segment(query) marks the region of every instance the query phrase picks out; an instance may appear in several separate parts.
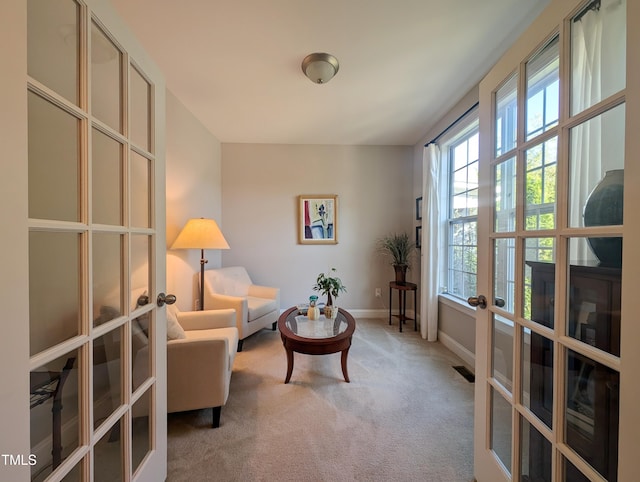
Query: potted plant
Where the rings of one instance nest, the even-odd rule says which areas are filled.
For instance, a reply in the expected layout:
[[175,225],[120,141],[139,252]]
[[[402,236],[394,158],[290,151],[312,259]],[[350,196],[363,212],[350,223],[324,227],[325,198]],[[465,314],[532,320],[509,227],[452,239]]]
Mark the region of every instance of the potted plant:
[[406,232],[397,234],[397,233],[384,236],[378,240],[378,250],[385,256],[390,258],[395,271],[396,282],[403,285],[406,281],[406,272],[410,266],[411,259],[415,251],[415,244]]
[[337,306],[334,306],[333,299],[338,297],[340,292],[346,292],[346,289],[339,277],[335,276],[336,268],[331,268],[329,273],[320,273],[317,278],[316,283],[313,288],[313,290],[318,291],[322,294],[327,296],[327,302],[324,309],[325,317],[335,319],[337,312]]

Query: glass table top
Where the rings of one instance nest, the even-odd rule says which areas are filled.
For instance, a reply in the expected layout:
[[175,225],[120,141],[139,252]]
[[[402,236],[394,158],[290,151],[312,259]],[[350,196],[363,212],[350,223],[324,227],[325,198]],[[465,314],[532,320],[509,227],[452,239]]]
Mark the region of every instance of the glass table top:
[[295,311],[288,316],[285,323],[286,327],[296,335],[304,338],[315,339],[325,339],[337,336],[345,332],[348,326],[346,319],[340,312],[334,321],[320,314],[320,318],[315,320],[310,320],[307,316],[301,315]]

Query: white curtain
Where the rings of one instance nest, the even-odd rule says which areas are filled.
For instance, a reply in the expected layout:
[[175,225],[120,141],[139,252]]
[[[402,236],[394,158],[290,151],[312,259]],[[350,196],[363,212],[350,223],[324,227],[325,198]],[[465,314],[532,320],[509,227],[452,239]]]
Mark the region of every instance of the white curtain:
[[420,324],[422,337],[430,341],[436,341],[438,334],[438,296],[440,283],[439,278],[440,224],[439,188],[440,152],[439,148],[434,142],[425,146],[423,157],[422,231],[421,248],[421,278],[420,303],[421,309]]
[[[571,104],[572,114],[579,113],[600,100],[602,96],[601,74],[603,21],[600,12],[592,11],[586,14],[578,21],[572,23],[572,72],[573,84]],[[573,128],[571,137],[570,203],[569,221],[571,226],[582,227],[582,212],[584,204],[590,192],[603,175],[601,155],[601,118],[597,117],[577,128]],[[571,257],[575,260],[591,260],[595,259],[585,242],[580,242],[576,239],[571,239]]]

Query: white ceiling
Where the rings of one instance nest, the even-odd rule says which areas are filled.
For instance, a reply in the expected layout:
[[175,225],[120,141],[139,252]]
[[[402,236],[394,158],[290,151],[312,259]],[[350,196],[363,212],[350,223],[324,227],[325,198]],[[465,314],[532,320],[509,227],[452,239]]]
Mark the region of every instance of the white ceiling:
[[[168,88],[221,142],[256,143],[377,145],[414,145],[466,93],[485,75],[491,66],[544,7],[548,0],[119,0],[110,1],[165,74]],[[311,52],[327,52],[336,56],[341,64],[338,74],[327,84],[315,85],[301,71],[301,60]]]

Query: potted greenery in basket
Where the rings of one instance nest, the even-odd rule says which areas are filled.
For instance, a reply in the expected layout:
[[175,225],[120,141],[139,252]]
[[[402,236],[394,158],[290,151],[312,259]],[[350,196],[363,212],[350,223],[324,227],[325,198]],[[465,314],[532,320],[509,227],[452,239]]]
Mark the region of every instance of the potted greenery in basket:
[[313,290],[318,291],[322,294],[327,296],[327,302],[324,309],[325,318],[335,319],[337,315],[338,309],[333,303],[333,298],[337,298],[340,292],[346,292],[346,289],[339,277],[335,276],[336,268],[331,268],[329,273],[320,273],[317,278],[316,283],[313,288]]
[[406,232],[397,234],[395,233],[384,236],[378,240],[378,248],[381,254],[391,259],[392,264],[394,268],[397,283],[402,284],[406,283],[406,271],[410,268],[411,259],[415,251],[415,244]]

